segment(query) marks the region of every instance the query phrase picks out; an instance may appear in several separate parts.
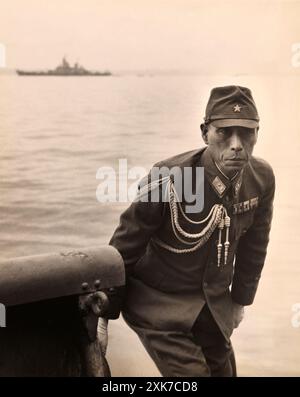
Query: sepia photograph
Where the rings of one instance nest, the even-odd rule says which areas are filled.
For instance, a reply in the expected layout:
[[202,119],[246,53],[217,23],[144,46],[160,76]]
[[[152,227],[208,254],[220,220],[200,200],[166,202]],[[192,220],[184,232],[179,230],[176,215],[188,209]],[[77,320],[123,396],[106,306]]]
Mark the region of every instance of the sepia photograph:
[[[0,10],[0,377],[70,377],[113,378],[101,384],[100,391],[136,393],[144,387],[144,391],[200,391],[201,381],[170,382],[167,390],[162,378],[238,377],[243,378],[300,377],[300,371],[300,182],[300,0],[51,0],[1,0]],[[159,379],[140,387],[128,378]]]

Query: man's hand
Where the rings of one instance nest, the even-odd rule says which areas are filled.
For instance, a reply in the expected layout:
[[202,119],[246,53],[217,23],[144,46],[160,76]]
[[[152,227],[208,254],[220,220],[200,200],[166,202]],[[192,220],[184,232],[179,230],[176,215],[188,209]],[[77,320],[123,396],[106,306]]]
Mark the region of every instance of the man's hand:
[[233,303],[233,327],[236,328],[237,328],[244,317],[244,306],[240,305],[236,303]]
[[108,330],[107,332],[108,324],[108,320],[104,318],[100,317],[98,320],[98,326],[97,330],[98,340],[99,340],[102,353],[105,357],[106,353],[108,342]]

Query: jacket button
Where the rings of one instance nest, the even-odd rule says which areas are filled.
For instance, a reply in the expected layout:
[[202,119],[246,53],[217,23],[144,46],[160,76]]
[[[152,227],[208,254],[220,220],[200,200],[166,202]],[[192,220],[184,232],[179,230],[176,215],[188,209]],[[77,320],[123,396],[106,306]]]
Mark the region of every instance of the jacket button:
[[94,287],[98,289],[99,287],[100,289],[101,281],[99,279],[97,279],[94,284],[96,286]]
[[203,285],[203,287],[206,287],[204,288],[208,287],[208,283],[206,282],[204,282]]

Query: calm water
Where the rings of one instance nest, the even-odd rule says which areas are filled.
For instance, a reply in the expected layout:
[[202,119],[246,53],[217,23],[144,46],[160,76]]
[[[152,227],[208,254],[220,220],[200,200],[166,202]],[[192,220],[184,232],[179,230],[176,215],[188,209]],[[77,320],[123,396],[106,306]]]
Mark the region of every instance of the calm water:
[[[246,310],[246,318],[233,336],[240,375],[300,375],[300,328],[293,328],[291,324],[292,313],[291,306],[300,301],[299,231],[300,219],[299,207],[300,134],[300,76],[245,76],[228,78],[207,76],[121,76],[101,78],[75,78],[0,76],[0,247],[3,258],[42,253],[106,243],[118,222],[119,215],[128,204],[100,204],[96,199],[97,180],[96,173],[100,166],[118,166],[118,159],[127,158],[129,166],[142,166],[148,168],[156,161],[180,152],[196,148],[202,145],[199,129],[209,91],[214,85],[241,84],[252,88],[262,119],[259,141],[256,153],[270,161],[277,177],[277,187],[273,228],[268,258],[255,303]],[[156,375],[157,371],[143,350],[138,340],[122,321],[110,321],[110,336],[109,357],[114,375]]]

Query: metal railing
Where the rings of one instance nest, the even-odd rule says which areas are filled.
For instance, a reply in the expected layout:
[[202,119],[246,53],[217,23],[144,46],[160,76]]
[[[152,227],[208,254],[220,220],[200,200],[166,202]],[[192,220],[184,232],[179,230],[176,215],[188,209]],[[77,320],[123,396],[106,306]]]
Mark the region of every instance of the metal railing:
[[125,275],[123,262],[119,253],[112,246],[100,246],[50,254],[30,256],[10,259],[0,262],[0,302],[6,308],[6,328],[0,328],[0,349],[1,353],[0,376],[110,376],[110,371],[101,347],[97,332],[98,318],[107,316],[113,318],[118,316],[118,307],[115,303],[119,288],[125,285]]

